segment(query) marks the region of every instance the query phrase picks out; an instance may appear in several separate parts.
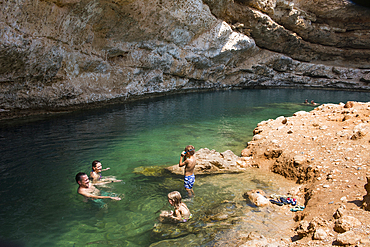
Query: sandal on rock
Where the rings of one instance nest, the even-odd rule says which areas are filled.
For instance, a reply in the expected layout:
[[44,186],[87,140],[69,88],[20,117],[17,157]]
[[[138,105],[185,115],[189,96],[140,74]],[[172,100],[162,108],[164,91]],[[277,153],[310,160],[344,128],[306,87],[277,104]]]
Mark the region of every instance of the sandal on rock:
[[289,203],[287,199],[283,197],[280,197],[280,201],[284,204],[289,204]]
[[283,206],[284,204],[284,203],[274,200],[270,199],[270,202],[279,206]]
[[295,212],[299,211],[303,211],[305,207],[303,206],[298,206],[300,205],[296,206],[290,209],[290,211]]
[[294,198],[292,198],[288,197],[287,199],[288,203],[292,205],[293,206],[295,206],[297,204],[297,200]]

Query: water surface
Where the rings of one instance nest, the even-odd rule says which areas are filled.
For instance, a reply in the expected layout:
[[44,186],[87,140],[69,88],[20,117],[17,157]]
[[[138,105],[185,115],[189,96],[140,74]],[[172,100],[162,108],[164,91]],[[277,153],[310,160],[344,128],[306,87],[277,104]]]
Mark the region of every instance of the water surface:
[[[248,189],[260,188],[271,194],[285,188],[283,179],[277,185],[278,178],[265,177],[257,172],[249,177],[240,178],[241,175],[219,175],[215,177],[197,177],[195,187],[196,197],[187,203],[196,216],[187,228],[168,227],[167,232],[153,233],[153,228],[157,221],[158,211],[169,208],[166,199],[167,192],[178,190],[184,195],[181,177],[168,175],[158,176],[145,176],[134,172],[136,167],[165,166],[178,163],[179,155],[186,145],[191,144],[198,149],[205,147],[222,152],[229,149],[238,155],[252,137],[252,132],[258,122],[283,115],[290,116],[297,111],[314,109],[301,103],[306,99],[322,103],[338,103],[350,100],[361,101],[370,101],[368,93],[360,92],[275,89],[271,90],[238,90],[174,95],[96,109],[78,111],[73,113],[24,118],[0,122],[0,146],[2,161],[0,165],[1,178],[0,197],[0,239],[15,241],[28,246],[147,246],[162,240],[159,245],[169,241],[181,242],[181,238],[197,238],[198,246],[211,244],[219,231],[231,228],[228,221],[212,220],[209,215],[226,214],[229,219],[237,219],[242,214],[250,214],[257,217],[256,209],[240,196]],[[102,175],[115,176],[123,181],[101,190],[124,195],[123,201],[105,200],[103,206],[92,203],[84,203],[76,192],[78,186],[74,180],[75,174],[80,171],[88,173],[91,168],[91,161],[100,160],[104,167],[111,167]],[[268,235],[274,219],[270,219],[261,227]],[[262,218],[274,213],[265,211]],[[234,182],[240,185],[229,188]],[[263,223],[252,226],[257,229]]]

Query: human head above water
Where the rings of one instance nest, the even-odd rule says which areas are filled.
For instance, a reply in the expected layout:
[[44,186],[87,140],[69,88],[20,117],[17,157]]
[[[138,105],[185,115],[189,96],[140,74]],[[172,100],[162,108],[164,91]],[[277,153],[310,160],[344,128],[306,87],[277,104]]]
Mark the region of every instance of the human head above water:
[[95,168],[96,167],[98,163],[102,163],[100,161],[96,160],[95,159],[92,163],[92,168]]
[[173,207],[174,205],[175,207],[180,205],[181,201],[181,196],[180,192],[176,191],[173,191],[168,194],[168,198],[170,201],[171,199],[173,203]]
[[189,145],[185,147],[185,152],[191,155],[194,155],[195,151],[195,150],[194,146],[190,145]]
[[81,177],[86,175],[87,177],[87,174],[82,172],[79,172],[76,176],[75,178],[77,183],[79,183],[81,181]]

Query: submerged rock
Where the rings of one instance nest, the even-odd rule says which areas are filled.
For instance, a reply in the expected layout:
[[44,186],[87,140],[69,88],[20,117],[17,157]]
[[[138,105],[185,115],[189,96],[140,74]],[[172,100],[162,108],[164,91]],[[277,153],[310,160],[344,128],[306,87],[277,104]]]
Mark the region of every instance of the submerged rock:
[[168,172],[163,168],[165,167],[157,166],[140,166],[142,167],[137,167],[134,169],[134,173],[139,174],[146,176],[163,176],[167,173],[168,175]]
[[194,234],[190,234],[183,237],[172,239],[168,239],[157,242],[150,245],[150,247],[165,247],[184,246],[201,246],[202,244],[203,239],[199,237],[198,237]]

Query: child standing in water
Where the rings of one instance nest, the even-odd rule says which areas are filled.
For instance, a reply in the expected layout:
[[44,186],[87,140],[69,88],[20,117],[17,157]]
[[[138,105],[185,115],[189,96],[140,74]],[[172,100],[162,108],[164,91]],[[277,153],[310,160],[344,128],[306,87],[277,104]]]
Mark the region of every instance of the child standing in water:
[[196,163],[196,159],[194,156],[195,150],[194,146],[190,145],[186,146],[185,151],[181,153],[179,164],[180,167],[185,166],[184,182],[184,186],[188,193],[189,198],[190,197],[194,196],[194,192],[192,188],[194,184],[195,180],[194,170]]
[[163,211],[160,215],[160,220],[162,221],[165,219],[169,219],[174,220],[178,222],[187,222],[191,217],[192,219],[192,215],[186,204],[181,201],[181,194],[177,191],[173,191],[168,194],[168,201],[174,208],[174,212]]

